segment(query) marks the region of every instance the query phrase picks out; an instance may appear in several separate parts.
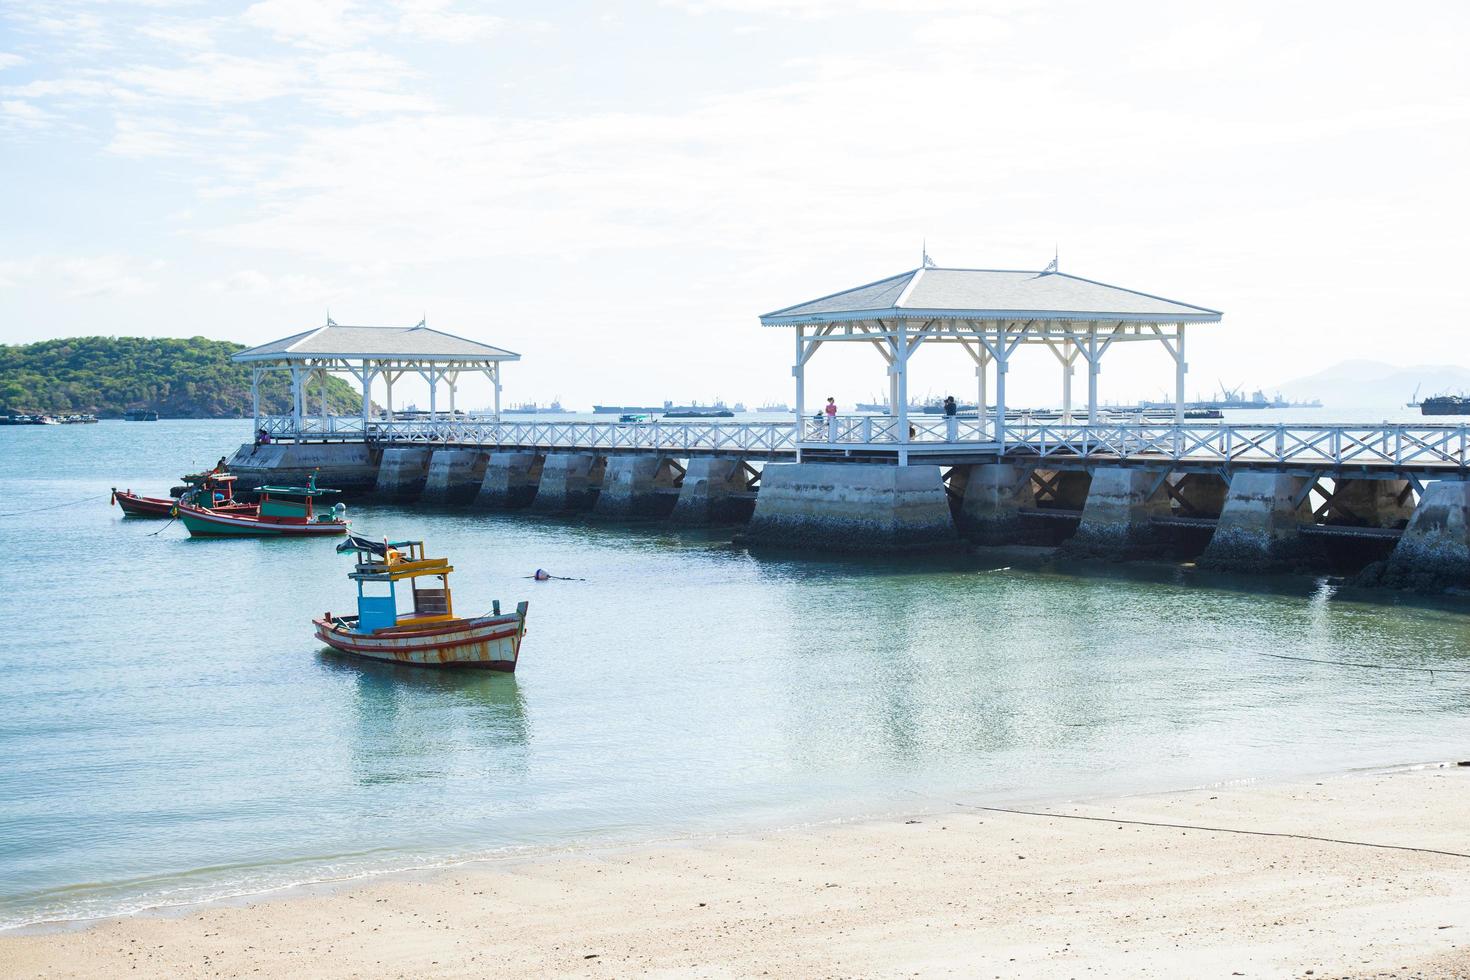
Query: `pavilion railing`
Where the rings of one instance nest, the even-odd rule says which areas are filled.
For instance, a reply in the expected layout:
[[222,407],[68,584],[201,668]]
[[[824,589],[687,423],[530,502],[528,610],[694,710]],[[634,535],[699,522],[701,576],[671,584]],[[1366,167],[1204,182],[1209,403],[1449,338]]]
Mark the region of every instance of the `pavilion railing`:
[[291,417],[266,417],[260,424],[274,438],[334,441],[366,441],[398,445],[474,445],[503,448],[641,450],[671,453],[792,454],[799,448],[935,451],[950,447],[991,455],[1001,452],[1012,457],[1299,465],[1470,468],[1470,425],[1185,424],[1123,422],[1094,424],[1007,420],[1002,447],[991,435],[993,420],[935,417],[909,419],[908,440],[902,439],[897,420],[888,416],[845,416],[832,420],[806,418],[799,423],[702,420],[635,423],[572,421],[505,421],[469,416],[456,418],[364,421],[352,417],[306,418],[298,430]]

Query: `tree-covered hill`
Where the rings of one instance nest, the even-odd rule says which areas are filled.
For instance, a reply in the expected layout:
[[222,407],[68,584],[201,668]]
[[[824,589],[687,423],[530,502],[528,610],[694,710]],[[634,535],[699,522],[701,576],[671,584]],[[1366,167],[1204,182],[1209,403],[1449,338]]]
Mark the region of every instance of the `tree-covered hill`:
[[[152,409],[164,417],[187,418],[250,417],[252,409],[249,367],[230,363],[229,356],[245,348],[240,344],[197,337],[186,339],[93,336],[45,341],[23,345],[0,345],[0,411],[32,413],[89,413],[115,417],[130,409]],[[287,414],[290,410],[288,374],[275,370],[262,377],[261,402],[262,413]],[[334,412],[351,415],[361,413],[361,394],[342,378],[330,378],[328,386],[328,406]],[[316,386],[312,385],[310,403],[319,404]]]

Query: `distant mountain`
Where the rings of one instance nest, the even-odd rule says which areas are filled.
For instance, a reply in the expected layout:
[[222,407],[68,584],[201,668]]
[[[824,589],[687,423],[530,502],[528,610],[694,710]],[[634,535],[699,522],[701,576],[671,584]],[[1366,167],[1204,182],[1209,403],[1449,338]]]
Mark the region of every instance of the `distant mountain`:
[[[46,341],[25,345],[0,345],[0,411],[31,413],[92,413],[102,416],[118,416],[130,409],[149,409],[171,418],[234,418],[251,416],[252,404],[249,368],[229,362],[231,355],[246,348],[242,345],[199,337],[184,339],[92,336]],[[261,409],[268,414],[290,413],[288,376],[278,372],[267,372],[261,383]],[[328,408],[341,414],[356,415],[361,412],[361,395],[341,378],[328,378]]]
[[1320,399],[1326,407],[1382,408],[1401,407],[1410,401],[1417,388],[1419,398],[1448,393],[1470,393],[1470,368],[1447,364],[1406,367],[1365,360],[1343,361],[1315,374],[1284,382],[1271,388],[1291,400]]

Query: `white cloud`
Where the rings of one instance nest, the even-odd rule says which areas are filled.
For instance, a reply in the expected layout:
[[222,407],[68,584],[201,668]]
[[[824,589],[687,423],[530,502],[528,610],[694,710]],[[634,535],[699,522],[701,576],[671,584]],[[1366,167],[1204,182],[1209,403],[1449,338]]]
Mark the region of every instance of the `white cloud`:
[[26,59],[18,54],[4,52],[0,52],[0,70],[4,70],[18,66],[26,63]]

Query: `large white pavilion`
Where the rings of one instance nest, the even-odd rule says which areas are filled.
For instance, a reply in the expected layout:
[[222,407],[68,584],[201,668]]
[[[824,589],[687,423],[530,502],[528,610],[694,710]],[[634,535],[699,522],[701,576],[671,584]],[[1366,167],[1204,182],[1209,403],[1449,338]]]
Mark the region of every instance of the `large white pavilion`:
[[370,421],[374,380],[381,377],[385,385],[384,411],[389,422],[394,418],[393,385],[407,373],[422,377],[429,385],[429,410],[431,421],[439,418],[438,389],[441,382],[448,385],[448,412],[453,415],[459,378],[465,372],[485,374],[494,386],[494,417],[499,420],[501,404],[500,364],[521,359],[519,354],[430,328],[422,321],[410,327],[339,325],[329,317],[324,325],[234,354],[231,361],[249,364],[252,370],[252,397],[256,428],[261,426],[259,383],[264,372],[274,370],[290,371],[293,432],[306,430],[307,390],[313,380],[319,383],[321,429],[329,428],[326,377],[336,374],[352,377],[362,390],[361,418],[365,432]]
[[[1062,370],[1061,397],[1064,419],[1072,416],[1072,376],[1079,357],[1088,365],[1087,418],[1090,425],[1098,423],[1098,379],[1102,358],[1115,343],[1159,342],[1175,362],[1175,417],[1182,422],[1185,397],[1185,330],[1187,324],[1219,322],[1222,312],[1049,270],[1035,271],[939,268],[926,266],[763,315],[763,326],[795,328],[795,404],[798,420],[805,419],[804,378],[806,365],[822,345],[835,342],[871,344],[887,364],[890,414],[897,417],[896,441],[908,441],[908,362],[921,345],[939,343],[963,349],[975,366],[978,393],[977,412],[982,432],[997,442],[1005,440],[1006,380],[1011,358],[1021,344],[1044,345],[1053,352]],[[995,408],[987,409],[990,365],[995,367]]]

